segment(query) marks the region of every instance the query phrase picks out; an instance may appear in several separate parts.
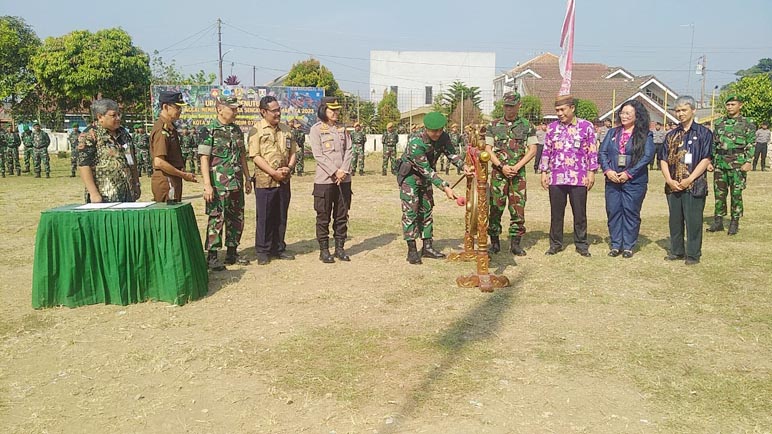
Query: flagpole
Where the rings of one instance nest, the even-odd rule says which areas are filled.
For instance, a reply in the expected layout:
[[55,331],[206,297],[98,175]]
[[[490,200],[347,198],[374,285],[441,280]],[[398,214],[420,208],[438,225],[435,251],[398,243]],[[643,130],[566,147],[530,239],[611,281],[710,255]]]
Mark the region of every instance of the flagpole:
[[616,107],[616,91],[617,90],[613,89],[612,94],[612,110],[611,115],[612,129],[615,125],[613,124],[615,124],[614,111]]

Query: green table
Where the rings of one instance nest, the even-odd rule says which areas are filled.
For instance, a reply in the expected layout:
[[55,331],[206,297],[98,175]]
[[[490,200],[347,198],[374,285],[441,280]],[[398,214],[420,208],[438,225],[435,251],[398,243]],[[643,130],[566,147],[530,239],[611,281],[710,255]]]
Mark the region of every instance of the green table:
[[179,305],[204,296],[208,290],[208,274],[206,261],[192,206],[188,203],[174,204],[155,203],[146,208],[114,210],[75,210],[79,205],[67,205],[42,212],[36,238],[33,272],[32,304],[35,309],[61,305],[72,307],[99,303],[124,305],[150,300],[160,300]]

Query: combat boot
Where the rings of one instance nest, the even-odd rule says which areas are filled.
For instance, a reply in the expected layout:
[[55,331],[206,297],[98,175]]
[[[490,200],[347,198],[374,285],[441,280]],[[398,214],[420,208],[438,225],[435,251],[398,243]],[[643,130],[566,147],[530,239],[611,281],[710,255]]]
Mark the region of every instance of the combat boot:
[[407,260],[410,264],[422,264],[421,256],[417,250],[416,241],[414,240],[407,240],[408,249]]
[[739,219],[737,218],[732,218],[730,221],[728,231],[728,235],[735,235],[738,233],[739,227]]
[[232,265],[236,264],[241,265],[249,265],[250,261],[240,258],[237,252],[236,246],[227,246],[226,257],[224,263],[227,265]]
[[524,256],[526,255],[526,251],[520,247],[521,237],[519,236],[515,236],[517,237],[512,237],[510,241],[510,252],[515,255],[518,256]]
[[350,261],[350,257],[345,253],[344,246],[345,240],[341,240],[337,239],[335,240],[335,244],[334,257],[335,257],[342,261],[346,261],[346,262]]
[[40,173],[36,173],[34,176],[34,178],[41,178],[41,174]]
[[222,271],[227,270],[225,266],[219,263],[218,258],[218,253],[216,250],[208,251],[207,262],[208,268],[213,271]]
[[446,257],[446,255],[432,248],[432,244],[433,240],[430,238],[426,238],[428,239],[423,239],[423,245],[422,249],[421,256],[434,259],[442,259]]
[[22,170],[18,169],[16,171],[16,176],[21,176],[21,171]]
[[330,254],[329,247],[329,239],[325,239],[318,241],[320,249],[320,253],[319,258],[323,263],[335,263],[334,257]]
[[46,174],[46,178],[50,178],[50,173],[47,172]]
[[490,245],[488,249],[489,254],[495,254],[500,252],[500,240],[498,236],[490,236]]
[[714,216],[714,220],[713,224],[709,226],[706,230],[708,232],[717,232],[722,231],[724,230],[723,221],[723,216]]

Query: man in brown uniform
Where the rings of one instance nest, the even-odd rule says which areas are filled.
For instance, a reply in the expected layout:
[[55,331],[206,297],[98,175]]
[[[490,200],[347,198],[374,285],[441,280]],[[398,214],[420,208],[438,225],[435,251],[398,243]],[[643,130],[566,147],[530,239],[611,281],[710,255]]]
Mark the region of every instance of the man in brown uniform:
[[150,149],[154,170],[151,180],[151,185],[154,201],[159,202],[180,202],[182,195],[182,180],[197,182],[195,174],[184,172],[185,165],[182,156],[179,136],[173,122],[179,119],[182,109],[185,103],[180,92],[163,91],[160,95],[161,110],[159,116],[152,129],[150,137]]

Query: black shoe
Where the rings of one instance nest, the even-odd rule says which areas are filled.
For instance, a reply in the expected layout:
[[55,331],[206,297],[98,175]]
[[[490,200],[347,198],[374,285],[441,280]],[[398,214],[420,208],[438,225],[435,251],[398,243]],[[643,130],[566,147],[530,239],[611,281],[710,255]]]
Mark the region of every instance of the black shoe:
[[511,238],[510,243],[510,252],[515,255],[518,256],[526,256],[527,254],[525,250],[520,247],[520,245],[521,237],[518,236],[516,237]]
[[50,173],[46,173],[46,178],[50,178]]
[[318,241],[320,248],[320,252],[319,259],[324,263],[335,263],[334,257],[330,254],[329,247],[329,240],[327,239]]
[[303,173],[302,172],[298,172],[297,175],[297,176],[302,177],[303,175]]
[[270,259],[268,255],[264,253],[259,253],[255,256],[257,256],[257,264],[260,265],[266,265],[270,263]]
[[223,264],[230,265],[236,265],[234,264],[243,265],[249,265],[250,261],[240,258],[236,251],[236,247],[228,246],[226,253],[226,257]]
[[218,261],[218,251],[208,251],[207,263],[208,267],[211,271],[222,271],[226,270],[226,267]]
[[706,229],[707,232],[717,232],[722,231],[724,230],[723,221],[723,217],[721,216],[714,216],[714,222],[707,228]]
[[422,249],[421,256],[434,259],[442,259],[446,257],[446,255],[434,249],[433,250],[432,241],[434,241],[430,238],[426,238],[428,239],[423,239],[423,245]]
[[342,261],[348,262],[350,261],[350,257],[346,254],[344,247],[344,245],[345,241],[336,239],[335,241],[335,245],[334,256],[335,257]]
[[73,173],[69,176],[71,177],[75,177],[76,176],[75,173]]
[[359,172],[359,175],[362,176],[365,174],[363,172]]
[[618,249],[611,249],[608,254],[608,256],[612,257],[616,257],[620,255],[621,253],[622,252]]
[[583,257],[591,257],[591,253],[586,249],[582,249],[576,248],[578,249],[575,249],[577,253],[581,255]]
[[679,260],[683,260],[684,259],[684,255],[676,255],[671,253],[664,257],[664,260],[671,261]]
[[356,175],[356,172],[354,171],[352,171],[351,174],[352,177]]
[[545,255],[551,256],[556,254],[564,250],[563,247],[551,246],[550,247],[545,253]]
[[730,220],[728,231],[728,235],[735,235],[738,233],[739,227],[739,219],[735,218]]
[[421,256],[417,250],[416,243],[415,239],[407,241],[408,248],[408,252],[406,260],[411,264],[422,264]]
[[295,256],[285,251],[280,252],[276,253],[270,255],[270,258],[281,260],[294,260]]
[[37,173],[39,174],[35,174],[34,178],[41,178],[41,174]]
[[632,258],[634,254],[632,250],[624,250],[623,254],[622,252],[622,257],[627,259]]
[[690,257],[686,257],[685,261],[685,265],[693,265],[701,263],[699,262],[701,261],[697,258]]
[[490,236],[490,245],[488,249],[489,254],[495,254],[500,252],[500,240],[498,236],[492,236],[494,235]]

